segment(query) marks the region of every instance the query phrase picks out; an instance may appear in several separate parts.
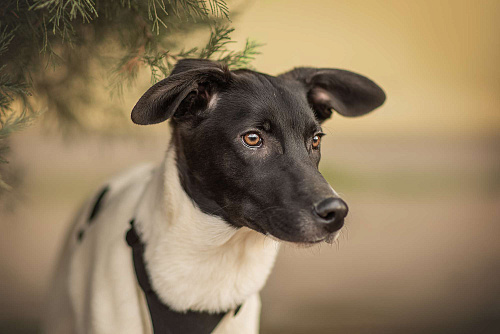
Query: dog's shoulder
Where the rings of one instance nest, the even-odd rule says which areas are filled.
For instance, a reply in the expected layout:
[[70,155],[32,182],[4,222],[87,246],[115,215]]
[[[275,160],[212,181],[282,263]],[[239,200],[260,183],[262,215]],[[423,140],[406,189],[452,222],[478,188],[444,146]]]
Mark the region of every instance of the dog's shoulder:
[[[84,204],[80,210],[72,227],[72,237],[77,245],[83,242],[88,234],[93,230],[111,230],[115,229],[111,225],[115,225],[115,222],[125,226],[127,225],[129,220],[145,186],[152,176],[156,169],[154,164],[149,163],[139,165],[129,169],[111,178],[102,184],[98,189]],[[107,228],[101,225],[107,225]]]
[[[59,328],[57,322],[51,323],[50,319],[57,319],[66,311],[70,312],[67,325],[70,330],[61,332],[74,332],[75,327],[79,324],[88,329],[88,320],[92,318],[91,312],[110,312],[115,309],[118,314],[122,314],[118,309],[125,308],[124,314],[132,313],[136,315],[128,320],[118,321],[131,328],[129,332],[139,332],[141,314],[138,308],[139,302],[135,293],[136,283],[129,248],[126,243],[125,237],[129,222],[142,193],[156,169],[153,164],[143,164],[127,170],[103,183],[83,204],[68,231],[53,281],[53,291],[57,292],[48,303],[46,328]],[[132,302],[117,304],[109,295],[127,294]]]

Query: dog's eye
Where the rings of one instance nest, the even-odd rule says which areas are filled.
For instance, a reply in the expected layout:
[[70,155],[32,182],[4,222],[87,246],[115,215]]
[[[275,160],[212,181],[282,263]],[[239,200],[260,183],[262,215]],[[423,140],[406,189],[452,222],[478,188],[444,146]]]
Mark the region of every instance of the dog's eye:
[[312,144],[313,149],[318,149],[321,141],[321,137],[320,135],[316,135],[313,137]]
[[245,144],[250,147],[260,147],[262,144],[262,140],[261,136],[257,133],[253,132],[250,132],[242,136],[242,139]]

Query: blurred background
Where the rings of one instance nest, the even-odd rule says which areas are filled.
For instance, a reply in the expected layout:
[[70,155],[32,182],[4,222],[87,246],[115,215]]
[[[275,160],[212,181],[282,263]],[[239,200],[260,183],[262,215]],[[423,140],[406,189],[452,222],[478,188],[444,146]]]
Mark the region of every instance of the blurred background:
[[[252,65],[259,71],[275,75],[297,66],[333,67],[347,69],[368,76],[384,88],[388,97],[385,105],[371,114],[355,119],[346,119],[337,114],[323,126],[327,135],[322,144],[321,172],[349,204],[350,211],[345,228],[337,244],[308,248],[283,247],[262,295],[261,333],[500,333],[500,119],[500,0],[417,1],[319,0],[301,1],[231,1],[234,48],[241,48],[247,36],[264,44]],[[81,202],[110,176],[140,161],[160,161],[165,150],[168,128],[166,124],[144,127],[125,125],[119,135],[79,133],[63,136],[42,121],[11,137],[10,170],[22,182],[11,195],[0,200],[0,333],[36,333],[45,293],[70,220]],[[148,74],[139,73],[135,85],[124,90],[123,97],[110,99],[108,92],[95,89],[103,84],[98,80],[90,87],[89,108],[109,105],[127,115],[137,100],[150,85]],[[205,37],[201,32],[193,32],[184,40],[187,45]]]

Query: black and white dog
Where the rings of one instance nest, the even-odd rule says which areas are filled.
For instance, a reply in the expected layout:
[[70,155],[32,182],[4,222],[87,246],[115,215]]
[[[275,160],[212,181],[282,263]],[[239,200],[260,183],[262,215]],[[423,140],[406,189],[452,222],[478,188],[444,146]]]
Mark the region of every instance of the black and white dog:
[[278,250],[279,240],[307,244],[333,241],[342,227],[348,208],[318,171],[322,131],[320,124],[331,116],[333,110],[348,118],[363,115],[383,104],[386,95],[374,82],[358,74],[338,69],[298,68],[276,77],[248,70],[231,71],[217,62],[190,59],[179,61],[170,76],[151,87],[141,98],[132,111],[132,121],[143,125],[171,121],[171,140],[161,166],[141,166],[109,181],[99,193],[85,204],[72,227],[50,296],[46,329],[48,333],[258,333],[260,307],[259,293],[269,275]]

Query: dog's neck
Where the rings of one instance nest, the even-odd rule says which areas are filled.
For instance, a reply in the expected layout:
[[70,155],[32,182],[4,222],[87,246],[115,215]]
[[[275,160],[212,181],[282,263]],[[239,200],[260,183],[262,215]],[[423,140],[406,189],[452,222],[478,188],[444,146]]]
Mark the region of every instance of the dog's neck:
[[176,311],[194,310],[216,312],[223,312],[235,308],[262,288],[271,270],[279,247],[277,242],[261,234],[247,228],[236,229],[220,218],[203,213],[185,192],[180,183],[174,147],[170,145],[163,163],[153,176],[137,209],[137,226],[142,240],[146,246],[144,257],[147,269],[154,289],[162,301]]

